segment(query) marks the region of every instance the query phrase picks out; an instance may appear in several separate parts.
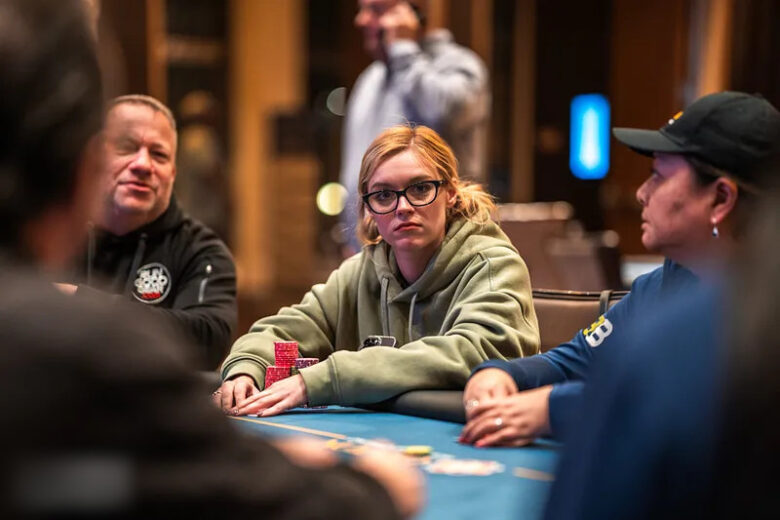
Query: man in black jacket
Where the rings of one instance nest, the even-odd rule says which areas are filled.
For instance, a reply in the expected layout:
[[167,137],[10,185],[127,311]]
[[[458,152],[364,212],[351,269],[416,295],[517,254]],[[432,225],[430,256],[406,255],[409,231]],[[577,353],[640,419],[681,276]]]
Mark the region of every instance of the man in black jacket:
[[421,505],[420,477],[403,461],[384,454],[356,458],[352,464],[341,464],[310,446],[285,444],[281,450],[261,438],[246,438],[214,407],[184,360],[172,320],[161,320],[124,301],[107,306],[104,298],[89,293],[72,299],[53,288],[47,273],[61,271],[83,246],[87,218],[99,185],[100,142],[96,138],[102,124],[101,81],[93,43],[80,0],[0,0],[0,150],[0,338],[0,414],[4,421],[0,433],[0,518],[176,518],[186,515],[202,518],[370,518],[393,519],[414,514]]
[[131,95],[117,98],[111,103],[106,119],[105,137],[106,141],[105,170],[107,186],[105,201],[90,238],[87,256],[80,263],[76,280],[79,284],[76,292],[88,292],[90,288],[136,301],[178,323],[198,348],[193,360],[200,369],[213,369],[219,364],[227,351],[236,322],[236,283],[234,262],[225,245],[210,229],[183,213],[172,194],[176,173],[175,158],[177,142],[176,125],[171,111],[159,101],[149,96]]

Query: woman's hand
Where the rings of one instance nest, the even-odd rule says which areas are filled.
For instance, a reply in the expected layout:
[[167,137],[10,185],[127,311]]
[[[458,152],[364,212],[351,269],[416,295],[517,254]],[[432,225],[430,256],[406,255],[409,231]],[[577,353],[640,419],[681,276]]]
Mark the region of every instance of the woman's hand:
[[517,393],[509,396],[482,402],[472,410],[472,414],[461,434],[459,441],[480,447],[489,446],[520,446],[528,444],[538,437],[550,433],[549,416],[549,396],[553,387],[548,385],[543,387]]
[[308,400],[305,383],[303,377],[299,374],[294,376],[278,381],[265,390],[257,393],[240,403],[230,412],[234,415],[241,415],[256,414],[260,416],[269,416],[276,415],[288,409],[306,404]]
[[255,385],[254,379],[249,376],[244,375],[240,375],[236,377],[226,381],[212,395],[213,402],[218,406],[226,413],[231,413],[237,406],[241,406],[246,399],[252,396],[259,394],[260,392]]
[[518,392],[517,386],[511,376],[506,372],[502,370],[494,368],[489,368],[478,371],[467,382],[463,395],[463,402],[466,413],[467,421],[475,416],[474,411],[482,402],[502,398]]

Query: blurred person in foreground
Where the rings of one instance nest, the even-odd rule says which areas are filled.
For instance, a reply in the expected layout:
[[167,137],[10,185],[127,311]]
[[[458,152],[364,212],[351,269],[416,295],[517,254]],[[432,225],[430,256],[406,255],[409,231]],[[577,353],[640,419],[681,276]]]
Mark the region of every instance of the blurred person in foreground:
[[177,138],[176,122],[169,108],[153,97],[142,95],[125,95],[110,101],[105,123],[104,199],[90,232],[86,253],[76,264],[75,285],[59,285],[64,290],[79,295],[98,292],[108,301],[128,300],[141,304],[152,313],[165,318],[180,328],[190,339],[192,362],[199,369],[215,369],[227,353],[237,318],[235,266],[230,252],[213,231],[184,212],[172,194],[177,172],[176,164]]
[[92,37],[80,0],[0,0],[0,125],[0,214],[4,223],[0,236],[0,279],[3,289],[0,299],[0,412],[3,418],[0,443],[5,448],[0,466],[0,518],[141,518],[188,515],[240,518],[256,515],[271,518],[398,518],[416,513],[422,504],[421,475],[392,453],[372,454],[349,465],[339,464],[330,452],[299,440],[280,443],[281,451],[262,439],[242,437],[214,407],[187,366],[174,327],[164,319],[157,322],[128,305],[106,306],[101,299],[67,297],[50,282],[83,246],[86,223],[98,201],[103,153],[100,133],[103,116],[101,80]]
[[702,97],[658,131],[616,128],[614,132],[616,138],[636,151],[654,157],[651,177],[637,190],[637,198],[642,206],[642,240],[645,247],[666,257],[664,266],[637,279],[628,295],[590,326],[580,332],[571,340],[539,356],[507,362],[490,361],[477,368],[467,384],[464,399],[468,422],[461,435],[461,441],[481,446],[496,445],[524,445],[541,436],[550,434],[563,441],[581,413],[582,392],[593,358],[624,347],[622,328],[647,319],[648,313],[662,302],[669,303],[699,285],[702,279],[721,278],[754,214],[755,202],[765,192],[766,178],[757,167],[776,155],[780,138],[780,113],[762,97],[736,92],[723,92]]
[[[780,428],[773,412],[780,398],[780,361],[777,326],[780,315],[780,251],[776,244],[780,222],[780,197],[771,198],[753,223],[749,248],[740,254],[729,283],[703,288],[668,305],[657,305],[643,322],[634,323],[625,331],[625,345],[610,356],[597,357],[586,392],[584,410],[577,436],[567,442],[546,510],[546,519],[679,518],[773,518],[777,516],[776,472],[780,459]],[[780,169],[775,169],[774,177],[780,177]]]
[[357,13],[353,23],[362,33],[364,51],[375,61],[360,74],[349,96],[343,132],[340,182],[348,191],[347,205],[342,217],[351,254],[358,252],[361,246],[355,232],[360,222],[354,210],[359,204],[357,188],[361,162],[364,152],[381,131],[393,125],[411,123],[431,127],[451,146],[459,163],[460,176],[464,179],[485,184],[487,180],[487,132],[490,110],[490,94],[487,67],[474,52],[456,43],[448,29],[427,29],[428,0],[357,0]]
[[[482,361],[532,355],[539,352],[538,325],[532,303],[530,281],[525,264],[502,230],[489,218],[494,202],[481,186],[460,179],[454,154],[445,141],[429,127],[398,126],[385,130],[373,141],[362,161],[358,189],[361,196],[361,235],[365,244],[361,253],[343,262],[324,284],[315,285],[299,304],[281,309],[276,315],[260,319],[234,345],[222,368],[224,382],[214,398],[227,413],[272,415],[300,405],[355,404],[376,403],[414,389],[462,389],[472,369]],[[274,364],[275,341],[298,341],[301,355],[322,361],[264,389],[266,367]]]

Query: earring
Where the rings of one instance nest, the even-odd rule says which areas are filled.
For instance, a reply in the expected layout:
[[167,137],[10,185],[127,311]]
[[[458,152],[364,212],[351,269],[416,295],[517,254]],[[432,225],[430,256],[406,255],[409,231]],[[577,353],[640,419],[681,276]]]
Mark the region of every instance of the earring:
[[714,238],[718,238],[719,236],[719,231],[716,223],[713,220],[712,235]]

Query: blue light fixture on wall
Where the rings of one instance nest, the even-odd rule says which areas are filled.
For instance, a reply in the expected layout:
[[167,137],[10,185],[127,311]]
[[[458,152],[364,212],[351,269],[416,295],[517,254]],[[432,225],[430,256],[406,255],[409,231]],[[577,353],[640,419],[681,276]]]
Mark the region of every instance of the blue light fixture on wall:
[[609,170],[609,147],[610,105],[606,97],[600,94],[582,94],[574,97],[571,103],[570,157],[569,161],[570,169],[575,177],[588,180],[604,178]]

